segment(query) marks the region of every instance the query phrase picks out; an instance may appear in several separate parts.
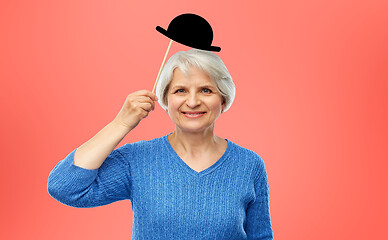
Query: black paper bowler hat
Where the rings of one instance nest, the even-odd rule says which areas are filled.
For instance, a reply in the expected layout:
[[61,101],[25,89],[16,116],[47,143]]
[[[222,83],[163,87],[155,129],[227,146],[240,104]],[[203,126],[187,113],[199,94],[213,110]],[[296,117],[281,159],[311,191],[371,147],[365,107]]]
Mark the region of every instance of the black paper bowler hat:
[[168,27],[167,31],[159,26],[156,27],[156,30],[171,39],[182,44],[190,47],[204,50],[220,52],[221,48],[216,46],[211,46],[213,39],[213,33],[212,28],[208,22],[203,18],[195,14],[187,13],[178,16],[173,19],[170,23]]

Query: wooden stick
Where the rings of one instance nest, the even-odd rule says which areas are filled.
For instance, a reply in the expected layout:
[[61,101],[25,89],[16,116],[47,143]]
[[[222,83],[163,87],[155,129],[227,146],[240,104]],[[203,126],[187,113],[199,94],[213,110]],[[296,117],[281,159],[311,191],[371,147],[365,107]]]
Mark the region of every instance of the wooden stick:
[[154,93],[155,89],[159,79],[162,68],[163,70],[164,63],[168,54],[169,51],[172,43],[174,41],[172,40],[171,39],[166,52],[161,66],[158,74],[153,88],[152,93]]

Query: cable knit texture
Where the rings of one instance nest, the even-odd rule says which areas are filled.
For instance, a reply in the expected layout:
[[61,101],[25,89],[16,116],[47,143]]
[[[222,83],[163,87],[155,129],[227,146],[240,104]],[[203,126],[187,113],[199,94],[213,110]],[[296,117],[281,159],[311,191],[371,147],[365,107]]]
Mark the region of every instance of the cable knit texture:
[[145,239],[190,239],[194,240],[253,239],[268,240],[273,239],[273,234],[270,215],[269,190],[267,175],[264,162],[258,154],[240,146],[227,139],[228,143],[227,149],[220,159],[207,169],[198,172],[189,167],[177,154],[166,137],[170,134],[147,141],[144,140],[124,145],[114,150],[107,158],[99,169],[91,170],[74,165],[74,154],[76,149],[54,167],[48,178],[48,192],[56,200],[66,205],[79,208],[90,208],[109,204],[113,202],[127,199],[131,201],[133,213],[133,223],[132,240]]

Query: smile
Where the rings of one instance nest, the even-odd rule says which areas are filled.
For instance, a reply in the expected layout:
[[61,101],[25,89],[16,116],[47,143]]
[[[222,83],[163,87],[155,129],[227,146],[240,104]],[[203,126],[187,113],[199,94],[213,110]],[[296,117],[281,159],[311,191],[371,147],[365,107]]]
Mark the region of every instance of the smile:
[[184,115],[189,118],[197,118],[201,117],[205,114],[207,113],[203,112],[205,113],[199,113],[191,114],[183,112]]

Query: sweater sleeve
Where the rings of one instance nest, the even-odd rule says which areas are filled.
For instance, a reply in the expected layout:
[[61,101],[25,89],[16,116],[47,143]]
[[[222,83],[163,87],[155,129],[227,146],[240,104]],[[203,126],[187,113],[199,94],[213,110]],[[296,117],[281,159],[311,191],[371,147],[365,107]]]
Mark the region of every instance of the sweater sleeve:
[[131,178],[129,164],[120,152],[119,147],[109,155],[98,169],[90,170],[74,165],[74,156],[76,149],[70,153],[67,157],[59,162],[49,174],[47,186],[48,193],[56,200],[66,205],[79,208],[88,208],[106,205],[119,200],[130,199],[130,188]]
[[247,214],[247,221],[246,232],[249,240],[273,240],[273,232],[271,224],[270,210],[269,193],[269,188],[267,175],[265,165],[263,159],[259,158],[261,164],[259,173],[254,185],[256,198],[248,206],[246,214]]

